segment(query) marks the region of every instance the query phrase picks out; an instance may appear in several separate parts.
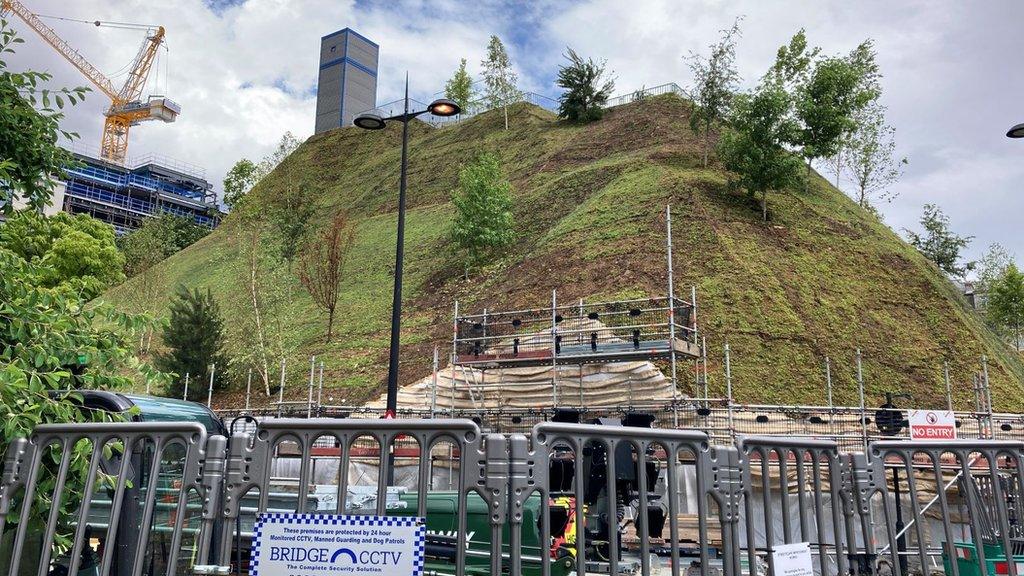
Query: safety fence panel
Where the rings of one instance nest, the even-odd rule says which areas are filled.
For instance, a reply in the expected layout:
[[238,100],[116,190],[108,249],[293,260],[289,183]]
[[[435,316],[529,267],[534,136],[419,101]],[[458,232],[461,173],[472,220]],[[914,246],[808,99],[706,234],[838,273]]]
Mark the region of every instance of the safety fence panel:
[[869,487],[862,483],[856,494],[861,500],[862,511],[873,513],[866,498],[873,492],[881,495],[882,516],[876,519],[884,528],[883,546],[877,551],[880,559],[895,575],[943,573],[947,576],[1017,576],[1024,573],[1024,507],[1021,490],[1024,473],[1020,465],[1024,442],[990,440],[986,441],[956,441],[874,442],[870,448],[869,459],[852,456],[852,471],[863,479],[871,478]]
[[[844,548],[845,523],[841,505],[841,467],[837,443],[828,440],[794,439],[778,436],[743,437],[737,441],[743,480],[745,540],[742,544],[746,551],[750,575],[759,574],[763,562],[770,574],[780,574],[775,564],[775,553],[779,545],[807,543],[812,553],[817,555],[818,574],[847,574],[847,555]],[[738,553],[735,568],[739,572]]]
[[[482,436],[477,426],[470,420],[267,419],[260,422],[254,434],[238,433],[230,438],[224,487],[223,520],[216,567],[247,568],[252,532],[243,533],[242,518],[272,512],[411,516],[426,519],[426,563],[439,562],[458,576],[465,574],[468,566],[499,566],[504,553],[501,533],[507,496],[508,474],[506,438],[501,435]],[[433,472],[447,465],[449,489],[437,493]],[[326,475],[316,470],[316,464],[326,460],[334,463]],[[479,522],[490,528],[489,541],[480,531]],[[297,464],[298,470],[289,474],[283,467]]]
[[837,441],[775,436],[744,437],[733,446],[714,446],[704,431],[659,429],[615,419],[596,424],[540,423],[528,434],[483,434],[471,420],[269,419],[229,438],[207,434],[201,425],[185,423],[100,423],[38,426],[30,438],[13,440],[7,452],[0,489],[0,576],[47,576],[51,574],[148,575],[251,573],[255,521],[260,514],[343,514],[417,518],[425,521],[424,574],[492,574],[562,576],[574,573],[710,576],[757,576],[787,573],[776,554],[802,546],[817,576],[848,574],[978,576],[1024,576],[1023,442],[992,440],[937,442],[879,441],[865,453],[841,453]]
[[[510,525],[513,537],[526,527],[522,519],[523,504],[532,493],[540,494],[541,542],[552,542],[552,562],[541,563],[541,574],[548,576],[553,569],[575,564],[575,573],[650,574],[662,569],[661,558],[667,556],[672,576],[681,574],[681,507],[688,500],[683,493],[683,476],[690,478],[694,522],[686,539],[696,545],[696,557],[701,567],[709,566],[709,544],[714,530],[709,520],[714,516],[721,530],[716,537],[727,554],[734,550],[735,523],[738,517],[739,474],[735,449],[712,449],[705,434],[697,431],[666,430],[619,426],[600,426],[560,423],[540,423],[534,428],[529,444],[523,436],[513,435],[510,441],[512,515]],[[521,574],[521,563],[513,556],[510,574]],[[666,517],[670,520],[667,548],[662,534]],[[737,574],[726,565],[725,576]]]
[[48,424],[37,426],[30,438],[14,439],[7,450],[0,493],[0,573],[8,576],[88,573],[133,575],[150,574],[191,574],[192,566],[208,557],[217,511],[216,500],[223,474],[225,438],[218,436],[208,438],[204,426],[194,423],[123,423]]

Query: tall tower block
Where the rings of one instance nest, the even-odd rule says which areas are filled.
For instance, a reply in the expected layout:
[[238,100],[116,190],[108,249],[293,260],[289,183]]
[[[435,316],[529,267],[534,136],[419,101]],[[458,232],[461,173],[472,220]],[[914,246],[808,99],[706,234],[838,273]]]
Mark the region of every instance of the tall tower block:
[[348,27],[322,37],[321,42],[315,126],[315,134],[340,127],[350,126],[355,115],[374,108],[376,104],[377,75],[379,46]]

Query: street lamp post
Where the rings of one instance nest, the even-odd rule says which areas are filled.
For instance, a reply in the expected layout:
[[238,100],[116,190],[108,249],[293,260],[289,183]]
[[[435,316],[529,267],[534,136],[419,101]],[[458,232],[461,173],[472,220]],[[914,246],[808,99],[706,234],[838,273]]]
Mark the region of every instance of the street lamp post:
[[1007,133],[1007,137],[1014,138],[1024,138],[1024,123],[1013,126]]
[[395,418],[397,408],[399,352],[404,241],[405,214],[407,178],[407,162],[409,122],[419,116],[427,113],[443,117],[453,116],[461,112],[459,105],[453,101],[446,99],[435,100],[424,110],[410,112],[409,103],[408,73],[405,86],[404,113],[385,118],[373,113],[363,113],[354,118],[354,125],[366,130],[379,130],[385,128],[388,121],[399,121],[403,123],[398,216],[397,244],[396,251],[390,342],[385,418]]

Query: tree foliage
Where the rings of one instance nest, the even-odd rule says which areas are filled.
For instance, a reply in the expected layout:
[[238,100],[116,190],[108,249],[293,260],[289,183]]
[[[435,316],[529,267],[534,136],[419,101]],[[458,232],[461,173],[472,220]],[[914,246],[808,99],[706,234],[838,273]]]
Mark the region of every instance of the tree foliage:
[[795,110],[802,127],[798,136],[804,158],[810,163],[815,159],[834,155],[842,142],[843,137],[854,130],[857,125],[855,116],[880,96],[877,81],[878,72],[871,41],[865,41],[848,57],[831,56],[822,58],[815,62],[805,80],[798,86]]
[[1014,338],[1015,346],[1018,352],[1022,350],[1022,334],[1024,334],[1024,274],[1017,267],[1012,262],[993,284],[988,294],[986,310],[989,317],[994,323],[1010,332]]
[[[88,297],[69,283],[46,287],[52,271],[37,259],[30,261],[0,246],[0,406],[0,420],[3,430],[0,440],[0,453],[4,453],[11,439],[28,436],[38,424],[98,421],[117,417],[98,411],[81,409],[80,389],[117,389],[127,387],[134,381],[161,385],[167,378],[138,359],[133,346],[138,334],[153,324],[147,317],[123,314],[104,304],[88,304]],[[57,544],[66,546],[70,542],[72,514],[80,502],[90,460],[91,446],[80,443],[72,446],[68,478],[58,512]],[[47,458],[40,472],[36,497],[29,518],[30,526],[40,529],[51,509],[50,497],[56,481],[57,463]],[[112,487],[111,478],[101,473],[100,481],[103,486]],[[0,545],[0,565],[7,554]]]
[[[110,420],[118,416],[82,408],[80,389],[119,389],[139,380],[159,385],[166,377],[138,359],[133,347],[137,334],[153,325],[147,317],[124,314],[105,304],[88,304],[101,287],[119,278],[122,263],[114,245],[112,228],[86,216],[74,217],[64,213],[49,219],[35,213],[49,201],[54,175],[70,162],[71,156],[56,145],[58,136],[75,137],[59,129],[61,113],[50,108],[52,102],[59,109],[80,100],[86,89],[61,90],[55,93],[38,88],[50,76],[35,72],[12,73],[0,60],[0,204],[9,214],[14,194],[26,199],[32,210],[15,213],[0,228],[0,453],[5,453],[12,439],[28,437],[37,424]],[[36,496],[30,504],[27,533],[40,533],[51,512],[56,512],[55,544],[66,549],[70,543],[73,515],[83,496],[93,447],[81,441],[70,446],[66,482],[59,505],[54,509],[53,494],[58,474],[58,458],[44,458],[36,478]],[[0,21],[0,56],[13,52],[12,46],[20,42],[5,21]],[[112,477],[98,470],[99,488],[112,488]],[[0,567],[10,555],[7,539],[0,543]],[[106,458],[122,447],[110,443],[101,449]],[[21,494],[14,493],[13,510],[22,509]],[[6,534],[17,520],[9,517]]]
[[718,42],[710,46],[710,53],[706,60],[692,51],[686,59],[694,78],[694,86],[692,91],[693,107],[690,117],[690,125],[695,134],[702,136],[703,146],[703,166],[707,167],[710,144],[710,133],[713,126],[724,121],[728,116],[732,99],[736,92],[740,78],[735,62],[736,38],[741,35],[739,25],[741,18],[737,18],[729,29],[721,31],[722,35]]
[[90,298],[97,296],[106,288],[124,280],[124,257],[116,247],[114,231],[112,227],[87,215],[73,215],[63,212],[47,217],[27,209],[13,213],[7,221],[0,225],[0,247],[5,248],[39,268],[38,281],[45,287],[70,286],[82,292],[85,297]]
[[261,177],[257,165],[247,158],[241,158],[232,167],[226,175],[223,181],[223,202],[229,209],[233,209],[245,194],[258,182]]
[[926,204],[920,222],[924,230],[923,235],[910,230],[906,230],[910,243],[948,275],[959,278],[964,277],[974,266],[974,262],[960,263],[961,254],[974,238],[957,236],[951,229],[949,219],[938,206],[931,204]]
[[226,176],[223,182],[224,192],[223,199],[225,204],[231,209],[235,209],[257,183],[269,174],[302,144],[290,131],[286,131],[282,136],[273,152],[263,157],[258,164],[244,158],[236,162]]
[[514,238],[512,204],[512,185],[504,175],[498,155],[485,153],[463,168],[459,174],[459,186],[452,199],[457,213],[451,230],[451,237],[455,244],[467,253],[467,264],[476,264],[481,262],[494,251],[510,245]]
[[977,261],[975,269],[976,280],[974,284],[976,293],[984,294],[988,293],[1013,262],[1013,256],[999,243],[992,243],[981,258]]
[[835,157],[845,140],[857,127],[857,115],[880,96],[879,73],[872,41],[866,40],[846,56],[822,56],[820,48],[809,48],[805,32],[801,29],[787,44],[779,48],[775,63],[764,80],[783,88],[793,100],[793,116],[798,129],[792,133],[787,146],[798,151],[806,162],[804,188],[808,186],[812,162],[817,159]]
[[472,80],[466,68],[467,62],[465,58],[462,58],[459,67],[450,79],[446,82],[444,91],[445,97],[457,103],[463,112],[468,112],[470,108],[473,93]]
[[564,57],[570,62],[566,65],[560,66],[556,84],[564,90],[559,99],[559,117],[573,122],[587,122],[600,119],[603,115],[604,107],[614,89],[614,79],[605,75],[606,61],[597,62],[589,58],[585,60],[569,47]]
[[239,283],[245,287],[246,314],[240,319],[237,330],[231,334],[235,354],[232,360],[239,371],[252,368],[263,385],[266,396],[271,394],[272,373],[276,364],[290,352],[284,337],[284,326],[290,322],[288,305],[291,301],[292,277],[281,254],[281,243],[275,226],[265,220],[262,208],[252,203],[242,202],[236,212],[238,225],[234,230],[240,250]]
[[14,52],[14,46],[23,42],[5,20],[0,19],[0,114],[0,210],[6,213],[13,211],[15,198],[20,198],[32,209],[39,210],[50,204],[56,177],[60,176],[66,167],[75,163],[72,154],[56,144],[61,136],[70,141],[79,135],[61,129],[59,125],[64,116],[63,110],[66,104],[74,105],[83,100],[88,89],[84,87],[52,89],[43,88],[43,84],[51,80],[51,74],[34,71],[13,72],[9,69],[4,58]]
[[719,156],[727,169],[738,175],[738,183],[753,195],[761,194],[762,220],[768,221],[768,195],[770,191],[782,189],[799,181],[800,161],[783,146],[790,141],[796,128],[791,113],[792,102],[786,91],[779,85],[764,81],[752,94],[740,94],[734,100],[729,129],[722,134],[719,143]]
[[168,350],[157,355],[154,364],[161,370],[178,376],[165,389],[170,396],[179,398],[183,396],[184,378],[186,374],[190,375],[189,399],[199,401],[205,400],[211,367],[215,370],[213,386],[215,390],[223,389],[227,383],[228,359],[224,350],[225,342],[224,324],[219,307],[208,288],[204,293],[197,288],[190,290],[184,286],[179,286],[169,305],[170,316],[168,322],[163,328],[162,339]]
[[281,192],[270,199],[269,204],[269,213],[270,221],[275,228],[280,242],[280,256],[286,261],[289,271],[300,248],[307,230],[309,219],[317,212],[316,204],[312,195],[312,188],[305,181],[286,185]]
[[508,130],[508,106],[522,99],[522,94],[517,86],[518,78],[512,68],[511,60],[504,45],[498,36],[492,35],[488,44],[486,57],[481,63],[486,92],[485,96],[488,108],[503,108],[505,129]]
[[838,161],[856,188],[856,197],[859,205],[863,208],[869,208],[873,199],[892,201],[896,194],[888,189],[902,177],[904,166],[908,164],[907,158],[897,159],[895,152],[894,129],[885,123],[884,108],[876,104],[867,107],[855,116],[855,127],[843,144],[834,155],[841,156]]
[[300,257],[298,274],[302,284],[316,304],[328,314],[326,340],[331,341],[333,325],[344,265],[353,244],[355,235],[355,227],[344,212],[338,212],[319,238],[305,246]]
[[146,219],[139,228],[118,239],[117,243],[125,258],[125,272],[128,277],[132,277],[147,270],[152,266],[201,239],[211,232],[209,228],[196,224],[194,220],[188,217],[169,213],[163,213],[156,217]]

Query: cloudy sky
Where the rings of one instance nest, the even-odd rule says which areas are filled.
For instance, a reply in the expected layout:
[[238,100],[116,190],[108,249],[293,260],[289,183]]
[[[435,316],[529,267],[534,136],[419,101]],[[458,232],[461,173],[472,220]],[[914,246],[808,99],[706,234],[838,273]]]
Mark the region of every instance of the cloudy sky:
[[[937,203],[950,215],[955,231],[976,237],[968,255],[975,257],[996,241],[1024,259],[1024,141],[1005,138],[1007,128],[1024,120],[1024,2],[1005,0],[972,3],[951,1],[721,1],[599,0],[584,2],[459,2],[450,0],[370,2],[337,0],[22,0],[36,13],[82,19],[159,24],[167,28],[167,50],[151,77],[149,92],[166,94],[183,106],[176,124],[149,123],[133,131],[130,156],[154,152],[204,166],[218,189],[224,173],[241,156],[257,158],[268,152],[286,129],[303,138],[312,133],[319,38],[348,25],[381,45],[378,103],[398,99],[405,70],[410,72],[413,96],[428,101],[465,57],[476,72],[490,33],[500,35],[508,46],[524,89],[557,97],[553,80],[566,45],[587,56],[607,59],[621,93],[670,82],[686,86],[692,81],[682,55],[704,49],[739,15],[745,16],[737,55],[744,86],[751,86],[770,64],[776,48],[803,26],[811,42],[832,53],[846,52],[868,37],[876,41],[890,123],[896,128],[899,153],[910,160],[896,200],[881,207],[887,222],[896,229],[915,226],[924,203]],[[58,20],[46,21],[117,84],[143,38],[140,31],[106,28]],[[49,71],[60,85],[80,85],[86,81],[19,21],[12,22],[27,40],[8,61],[14,68],[29,67]],[[69,114],[68,126],[82,134],[82,145],[98,148],[104,98],[96,92]]]

